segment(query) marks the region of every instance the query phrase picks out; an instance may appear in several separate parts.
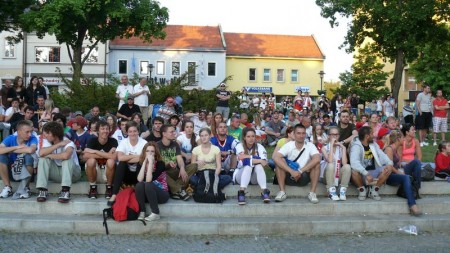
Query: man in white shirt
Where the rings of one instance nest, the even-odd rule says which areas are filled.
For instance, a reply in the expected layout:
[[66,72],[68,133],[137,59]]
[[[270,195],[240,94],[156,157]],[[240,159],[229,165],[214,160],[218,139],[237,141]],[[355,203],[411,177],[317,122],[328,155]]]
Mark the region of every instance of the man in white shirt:
[[139,82],[139,84],[134,85],[134,103],[139,106],[143,117],[144,124],[146,124],[148,119],[149,113],[149,107],[148,109],[149,103],[149,95],[151,94],[148,86],[147,85],[147,79],[144,77],[140,77]]
[[14,113],[20,112],[19,105],[19,99],[17,98],[13,98],[11,102],[11,107],[9,107],[6,111],[4,115],[4,122],[0,122],[0,130],[2,130],[2,135],[3,139],[5,139],[10,135],[10,131],[11,125],[9,122],[11,118]]
[[197,114],[195,113],[186,113],[185,116],[186,118],[190,118],[190,119],[194,124],[194,133],[197,135],[195,136],[199,136],[199,132],[201,128],[207,127],[207,123],[206,119],[207,111],[203,109]]
[[75,182],[79,180],[81,176],[81,170],[76,152],[76,148],[74,143],[68,139],[64,137],[64,129],[58,122],[47,122],[43,128],[43,132],[46,138],[43,143],[38,152],[39,158],[37,178],[36,188],[40,191],[37,200],[39,202],[45,202],[48,197],[48,180],[61,183],[62,188],[57,202],[64,203],[68,203],[70,200],[70,188],[73,182]]
[[125,102],[126,104],[129,97],[133,97],[134,91],[133,86],[129,84],[128,83],[128,77],[125,75],[124,74],[121,78],[121,84],[117,87],[116,94],[116,98],[120,99],[119,100],[118,110]]
[[115,131],[111,137],[117,140],[118,144],[119,144],[125,139],[128,137],[126,129],[128,121],[126,119],[122,119],[120,122],[120,128]]
[[416,119],[416,130],[419,130],[419,141],[421,147],[430,145],[424,140],[428,131],[432,125],[432,111],[431,113],[432,106],[431,91],[429,85],[424,85],[422,92],[417,95],[416,102],[416,107],[419,114]]

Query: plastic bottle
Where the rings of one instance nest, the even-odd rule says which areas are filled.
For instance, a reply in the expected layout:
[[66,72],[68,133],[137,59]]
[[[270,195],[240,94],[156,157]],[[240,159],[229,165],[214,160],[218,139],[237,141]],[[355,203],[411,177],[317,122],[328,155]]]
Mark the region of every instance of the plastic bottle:
[[399,231],[402,231],[408,234],[414,235],[418,235],[418,230],[416,226],[414,225],[407,225],[402,227],[401,228],[400,226]]

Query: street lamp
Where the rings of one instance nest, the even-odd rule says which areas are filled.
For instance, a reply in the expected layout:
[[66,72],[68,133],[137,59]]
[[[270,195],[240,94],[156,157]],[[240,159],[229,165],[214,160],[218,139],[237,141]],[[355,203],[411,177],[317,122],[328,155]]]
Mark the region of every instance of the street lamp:
[[149,72],[149,76],[150,84],[152,84],[152,79],[151,75],[154,68],[154,65],[153,64],[149,64],[148,66]]
[[321,87],[320,91],[323,92],[323,78],[325,74],[326,73],[322,70],[317,74],[319,74],[321,82],[320,85],[321,83]]

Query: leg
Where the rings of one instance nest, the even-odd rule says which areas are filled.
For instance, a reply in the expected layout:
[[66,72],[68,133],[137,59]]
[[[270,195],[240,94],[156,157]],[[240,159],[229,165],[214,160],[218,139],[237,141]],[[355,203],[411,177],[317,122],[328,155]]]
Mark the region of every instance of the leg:
[[27,181],[27,186],[29,186],[30,181],[34,172],[34,167],[33,169],[34,161],[34,160],[31,154],[25,154],[24,158],[25,160],[25,164],[26,168],[30,175],[30,179],[29,177]]
[[93,158],[91,158],[86,161],[86,171],[87,179],[89,183],[95,184],[97,179],[97,170],[96,168],[97,164],[97,160]]
[[78,164],[77,166],[72,159],[62,160],[61,174],[62,173],[61,185],[64,187],[71,187],[72,183],[77,181],[80,179],[81,175],[81,169]]
[[106,171],[107,185],[112,185],[115,171],[116,164],[115,160],[111,159],[108,159],[106,165]]
[[275,171],[277,178],[280,191],[286,192],[285,191],[285,186],[286,176],[286,172],[282,169],[276,166]]
[[45,157],[41,157],[40,159],[39,157],[38,168],[37,179],[36,184],[36,188],[39,189],[47,189],[48,182],[50,174],[51,166],[52,168],[52,163],[55,163],[50,159]]
[[115,172],[113,180],[113,194],[110,199],[111,202],[115,200],[116,196],[120,189],[120,187],[122,183],[125,176],[126,171],[128,170],[128,166],[127,163],[123,162],[119,162],[119,163]]
[[340,170],[340,186],[343,187],[348,187],[351,175],[351,170],[350,165],[346,164],[347,165],[343,165]]
[[138,182],[135,187],[135,189],[136,199],[139,205],[139,208],[140,212],[145,212],[145,200],[146,196],[145,191],[145,183],[143,182]]
[[393,167],[388,165],[389,166],[384,167],[381,172],[378,176],[378,180],[376,184],[377,187],[379,187],[385,183],[388,178],[391,174],[393,169]]
[[315,166],[310,170],[310,178],[311,186],[310,191],[315,193],[318,183],[320,175],[320,164],[319,164]]
[[334,186],[335,172],[335,167],[333,163],[328,163],[325,170],[325,175],[324,179],[326,180],[326,188],[328,189]]
[[1,154],[0,157],[0,176],[5,186],[10,186],[10,182],[8,170],[9,166],[9,158],[8,154]]
[[166,178],[169,189],[172,194],[174,194],[178,193],[181,189],[181,186],[182,185],[178,184],[179,176],[179,170],[176,168],[172,168],[168,170],[167,171],[167,178]]
[[386,182],[389,185],[393,186],[400,185],[401,188],[402,186],[404,190],[407,197],[408,206],[411,208],[413,205],[417,205],[412,192],[410,179],[408,175],[395,174],[391,174],[388,178]]
[[263,166],[259,164],[256,164],[254,168],[254,172],[256,173],[257,181],[258,184],[262,190],[266,189],[267,188],[266,175]]
[[421,185],[421,163],[418,159],[414,159],[409,163],[404,166],[403,166],[405,174],[410,175],[418,182],[418,186],[420,189]]
[[351,179],[354,185],[358,188],[362,187],[363,185],[363,181],[362,177],[360,173],[354,170],[352,170],[351,173]]
[[252,171],[252,167],[248,166],[245,166],[240,169],[241,174],[240,183],[240,190],[245,190],[248,186],[250,182]]
[[233,178],[229,175],[219,175],[219,183],[218,185],[219,189],[224,189],[224,187],[231,183],[232,179]]

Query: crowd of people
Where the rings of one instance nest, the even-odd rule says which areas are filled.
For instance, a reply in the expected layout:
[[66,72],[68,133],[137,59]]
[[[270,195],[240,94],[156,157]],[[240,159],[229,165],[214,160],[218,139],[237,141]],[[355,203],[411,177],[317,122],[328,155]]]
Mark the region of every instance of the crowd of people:
[[[389,94],[385,97],[381,106],[376,105],[367,115],[359,110],[359,98],[354,94],[345,100],[337,94],[330,100],[322,94],[315,102],[308,93],[300,91],[292,100],[288,95],[278,103],[274,94],[251,97],[244,89],[239,97],[242,113],[230,111],[229,103],[232,93],[226,90],[226,83],[219,84],[216,113],[205,111],[182,113],[180,109],[180,98],[168,96],[153,117],[149,109],[150,92],[144,77],[133,87],[123,75],[115,95],[119,101],[117,114],[100,115],[100,107],[94,106],[86,116],[79,112],[62,114],[54,105],[49,94],[36,78],[32,78],[29,86],[25,89],[20,78],[2,88],[2,104],[6,112],[0,124],[3,140],[0,146],[0,175],[4,185],[0,198],[30,198],[30,181],[35,180],[38,193],[37,202],[45,202],[49,198],[47,182],[52,181],[62,184],[58,202],[69,203],[71,185],[79,179],[84,169],[90,186],[86,189],[88,198],[98,198],[97,183],[106,184],[105,197],[109,206],[113,205],[120,190],[125,186],[134,186],[140,211],[139,219],[152,221],[160,218],[158,205],[167,202],[169,198],[187,200],[191,197],[188,189],[199,184],[199,174],[207,170],[214,171],[220,190],[232,183],[239,184],[237,199],[240,205],[246,204],[246,190],[252,183],[261,188],[261,197],[264,203],[271,203],[271,194],[268,188],[265,167],[274,169],[274,182],[280,189],[273,200],[280,203],[287,198],[286,186],[310,186],[308,197],[311,203],[319,203],[316,193],[321,181],[326,189],[332,201],[345,201],[350,181],[358,188],[358,200],[372,199],[381,200],[379,189],[385,184],[403,187],[411,214],[422,215],[411,188],[411,179],[417,182],[420,189],[422,158],[421,148],[426,144],[426,132],[432,127],[436,144],[437,133],[442,133],[436,157],[436,176],[442,178],[450,177],[450,143],[445,142],[448,104],[439,89],[436,93],[436,98],[432,98],[429,85],[417,96],[415,124],[410,121],[415,112],[408,107],[403,119],[395,117],[397,103]],[[10,181],[21,182],[14,194]],[[275,146],[272,157],[267,154],[266,146]],[[249,108],[255,108],[255,115],[248,115]],[[146,201],[152,210],[145,210]],[[421,132],[416,139],[416,129]]]

